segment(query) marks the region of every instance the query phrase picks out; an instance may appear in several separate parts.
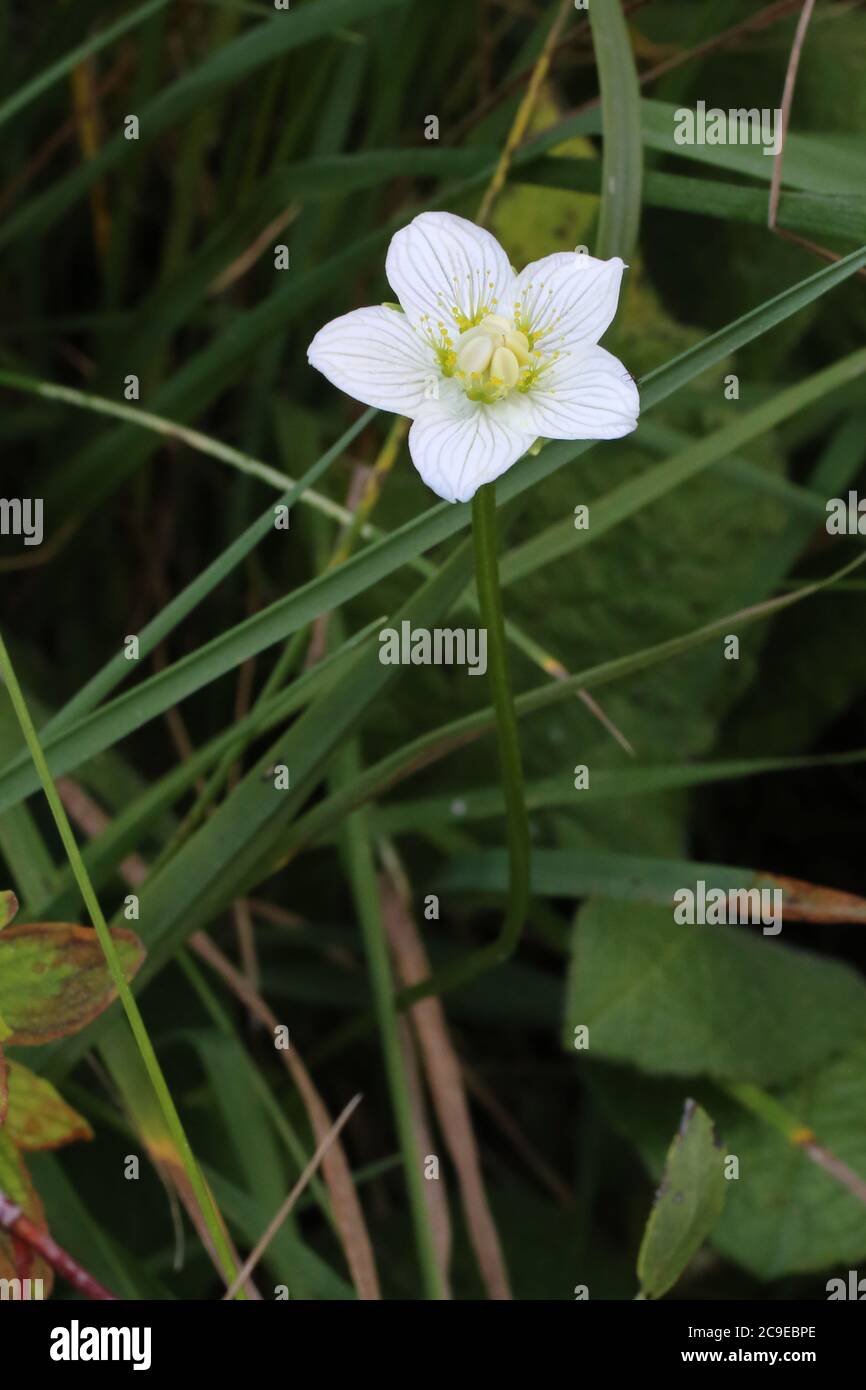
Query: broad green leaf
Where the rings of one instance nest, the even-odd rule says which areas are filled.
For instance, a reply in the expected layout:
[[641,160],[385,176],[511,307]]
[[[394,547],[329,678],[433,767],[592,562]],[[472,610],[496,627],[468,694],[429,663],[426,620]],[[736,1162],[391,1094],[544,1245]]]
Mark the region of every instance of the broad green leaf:
[[9,1104],[4,1133],[23,1151],[53,1149],[74,1141],[92,1138],[92,1131],[87,1121],[65,1102],[52,1084],[18,1063],[9,1061]]
[[572,1048],[576,1026],[589,1028],[589,1055],[629,1063],[644,1072],[665,1076],[704,1076],[770,1085],[787,1081],[823,1063],[863,1033],[866,987],[851,968],[734,925],[678,925],[669,909],[598,900],[588,903],[577,915],[567,989],[565,1043]]
[[716,1226],[725,1202],[727,1183],[724,1171],[724,1157],[716,1140],[711,1120],[705,1111],[692,1100],[687,1100],[679,1129],[670,1146],[663,1178],[645,1229],[638,1257],[637,1270],[641,1291],[646,1298],[660,1298],[673,1287],[703,1243]]
[[[731,1182],[727,1209],[713,1239],[719,1250],[765,1280],[837,1265],[855,1266],[866,1257],[866,1205],[798,1148],[787,1142],[779,1133],[743,1111],[732,1111],[724,1127],[725,1148],[739,1159],[739,1180]],[[861,1042],[777,1095],[786,1109],[814,1130],[820,1143],[866,1181],[866,1043]]]
[[[0,1010],[12,1031],[9,1042],[19,1046],[40,1044],[80,1030],[112,1004],[116,994],[98,939],[91,929],[75,925],[50,922],[18,925],[7,929],[0,937]],[[112,933],[127,979],[133,978],[143,959],[143,948],[134,933],[118,927]]]

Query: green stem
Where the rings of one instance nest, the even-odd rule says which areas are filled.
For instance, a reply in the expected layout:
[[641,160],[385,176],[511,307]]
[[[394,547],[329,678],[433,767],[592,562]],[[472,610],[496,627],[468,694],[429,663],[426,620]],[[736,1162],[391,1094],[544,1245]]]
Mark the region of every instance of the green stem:
[[530,842],[516,714],[509,676],[505,628],[498,572],[495,483],[480,487],[472,500],[476,582],[480,616],[487,633],[488,677],[495,720],[506,817],[506,840],[509,863],[509,890],[505,917],[498,938],[400,994],[397,1001],[400,1008],[425,997],[458,988],[509,959],[518,945],[527,910],[530,885]]
[[818,1166],[862,1203],[866,1203],[866,1180],[819,1140],[812,1127],[794,1115],[771,1095],[751,1083],[727,1082],[720,1083],[722,1089],[746,1109],[775,1129],[792,1145]]
[[[508,960],[517,947],[527,911],[530,883],[530,841],[515,706],[510,684],[497,557],[495,484],[482,485],[473,499],[473,533],[479,613],[487,632],[488,675],[497,734],[506,819],[506,838],[509,860],[509,888],[506,914],[499,935],[490,943],[432,974],[428,979],[398,993],[394,1002],[399,1011],[423,998],[444,993],[463,986]],[[343,1026],[316,1054],[318,1061],[369,1032],[373,1018],[367,1013]]]
[[0,634],[0,672],[42,785],[65,850],[106,959],[107,965],[171,1136],[180,1156],[191,1188],[200,1207],[226,1280],[230,1283],[235,1278],[236,1268],[221,1220],[212,1196],[200,1172],[138,1006],[127,981],[112,937],[94,890],[64,808],[48,768],[43,751],[4,641]]
[[[344,847],[363,938],[390,1096],[401,1151],[418,1256],[426,1297],[438,1300],[446,1298],[427,1206],[422,1161],[414,1126],[410,1094],[401,1046],[397,1006],[367,822],[366,808],[354,812],[347,818],[344,828]],[[340,772],[348,779],[358,775],[359,765],[357,743],[353,740],[340,755]]]
[[721,1083],[721,1088],[744,1108],[748,1110],[773,1128],[794,1145],[801,1145],[805,1139],[814,1139],[813,1131],[764,1090],[752,1084],[731,1081]]
[[476,582],[481,618],[486,627],[489,682],[497,728],[497,737],[506,813],[506,840],[509,858],[510,877],[508,909],[499,939],[494,945],[499,963],[509,958],[517,946],[527,910],[530,878],[530,848],[528,820],[525,803],[522,764],[514,702],[510,684],[504,621],[498,571],[495,484],[481,486],[473,500],[473,534],[475,549]]

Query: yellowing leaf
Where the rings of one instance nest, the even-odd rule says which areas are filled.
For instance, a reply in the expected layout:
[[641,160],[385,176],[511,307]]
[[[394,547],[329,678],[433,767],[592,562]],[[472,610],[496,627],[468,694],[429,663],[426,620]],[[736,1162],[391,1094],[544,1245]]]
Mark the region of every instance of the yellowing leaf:
[[9,1061],[8,1066],[8,1109],[4,1131],[21,1150],[30,1151],[55,1148],[75,1140],[92,1138],[92,1132],[86,1120],[67,1104],[51,1084],[22,1065]]
[[[16,925],[0,934],[0,1012],[12,1031],[9,1042],[18,1045],[37,1045],[80,1030],[113,1003],[116,993],[97,935],[87,927],[60,923],[37,923]],[[132,979],[143,959],[143,947],[133,932],[116,928],[112,934],[127,979]]]
[[[43,1209],[20,1154],[4,1130],[0,1130],[0,1189],[40,1230],[47,1230]],[[42,1297],[48,1297],[53,1284],[53,1270],[31,1247],[0,1228],[0,1279],[43,1280]]]

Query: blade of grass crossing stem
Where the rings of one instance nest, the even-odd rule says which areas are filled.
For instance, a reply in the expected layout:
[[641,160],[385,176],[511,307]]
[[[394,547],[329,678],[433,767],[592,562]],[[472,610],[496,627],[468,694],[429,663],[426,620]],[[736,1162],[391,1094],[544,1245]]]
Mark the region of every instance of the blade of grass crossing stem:
[[[369,835],[367,809],[361,808],[346,819],[343,835],[344,854],[362,934],[392,1109],[403,1158],[403,1166],[419,1263],[426,1297],[438,1300],[445,1297],[434,1237],[425,1196],[425,1180],[413,1119],[412,1103],[401,1049],[394,987]],[[353,740],[340,751],[338,773],[340,781],[352,782],[361,770],[357,742]]]
[[642,170],[641,105],[640,90],[627,28],[619,0],[592,0],[589,13],[600,87],[603,140],[600,212],[594,254],[603,260],[613,256],[630,257],[636,244],[640,219]]
[[179,1153],[192,1190],[199,1205],[226,1279],[231,1280],[235,1274],[235,1267],[213,1199],[200,1173],[138,1006],[126,980],[113,940],[83,863],[75,837],[46,763],[42,749],[3,639],[0,634],[0,671],[51,810],[56,825],[104,953],[109,970],[167,1126]]

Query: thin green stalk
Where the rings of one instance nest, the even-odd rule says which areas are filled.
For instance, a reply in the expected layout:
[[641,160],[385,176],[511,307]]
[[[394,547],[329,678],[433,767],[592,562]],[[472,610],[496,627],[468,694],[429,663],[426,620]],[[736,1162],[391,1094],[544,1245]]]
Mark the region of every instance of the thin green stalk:
[[[400,1145],[418,1256],[426,1297],[438,1300],[446,1298],[427,1206],[422,1161],[414,1126],[410,1094],[401,1047],[397,1006],[368,828],[366,807],[352,813],[345,822],[343,836],[346,858],[362,932],[391,1102]],[[340,754],[340,769],[346,779],[352,779],[360,771],[357,743],[353,740]]]
[[496,939],[399,994],[396,1001],[401,1008],[419,999],[461,987],[509,959],[517,947],[527,911],[530,885],[530,841],[516,713],[509,677],[505,629],[498,572],[495,483],[480,487],[472,500],[472,515],[476,581],[480,616],[487,633],[487,668],[497,739],[506,818],[506,841],[509,865],[509,885],[505,919]]
[[138,1006],[124,974],[113,940],[92,885],[64,808],[48,768],[43,751],[4,641],[0,634],[0,672],[40,780],[68,858],[93,924],[119,997],[122,1003],[140,1054],[172,1138],[181,1157],[186,1174],[210,1233],[214,1248],[227,1281],[232,1282],[236,1269],[218,1210],[200,1172]]
[[722,1090],[740,1105],[779,1133],[788,1142],[821,1168],[862,1203],[866,1203],[866,1180],[820,1141],[812,1127],[793,1114],[770,1094],[754,1084],[730,1081],[719,1083]]
[[530,842],[516,714],[509,676],[506,640],[498,571],[495,484],[481,486],[473,500],[473,535],[475,552],[476,582],[481,620],[487,631],[488,675],[497,729],[497,737],[506,813],[506,840],[509,859],[510,881],[508,908],[499,939],[495,944],[497,962],[507,960],[516,948],[527,910],[530,876]]

